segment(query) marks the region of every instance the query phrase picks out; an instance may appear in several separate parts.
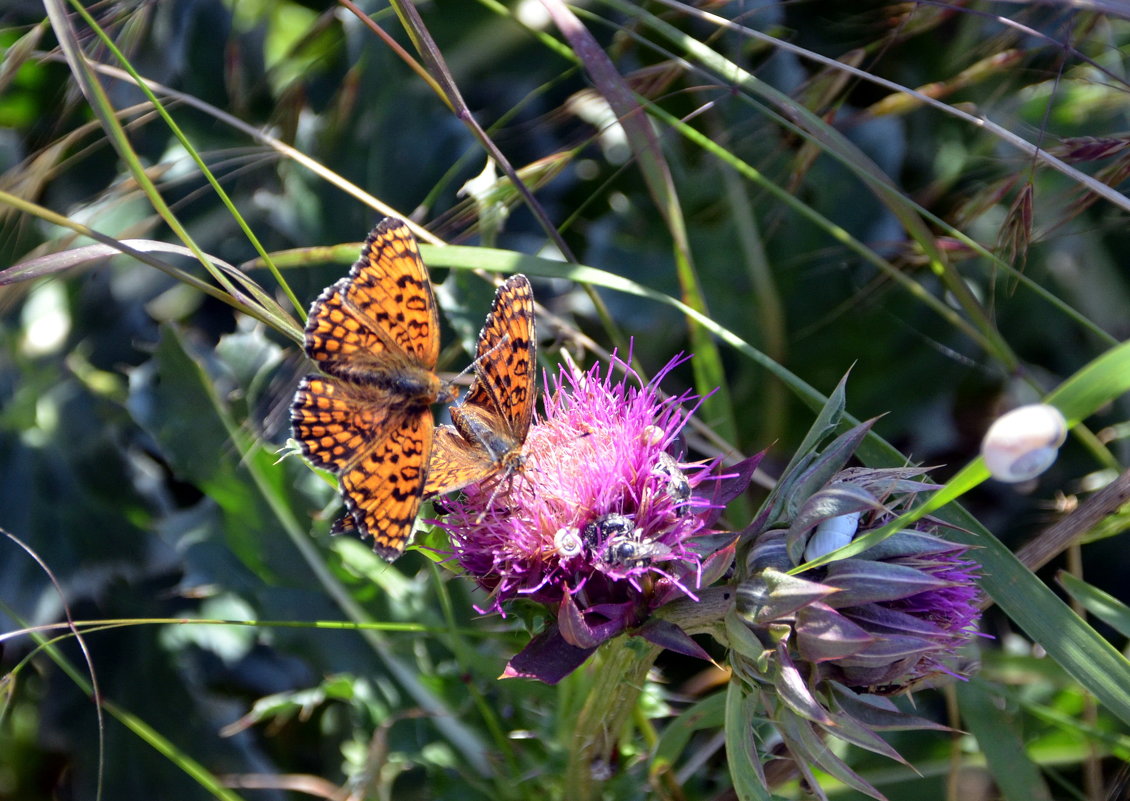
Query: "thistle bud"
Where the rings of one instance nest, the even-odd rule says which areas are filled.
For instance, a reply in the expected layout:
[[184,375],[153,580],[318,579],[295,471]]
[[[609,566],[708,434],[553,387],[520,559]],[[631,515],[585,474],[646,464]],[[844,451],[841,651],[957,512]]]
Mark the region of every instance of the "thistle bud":
[[[801,772],[814,765],[840,777],[850,770],[824,741],[833,736],[898,760],[898,754],[874,732],[876,710],[882,709],[883,728],[939,728],[933,723],[901,714],[884,696],[903,692],[941,677],[959,677],[958,652],[974,635],[979,614],[976,564],[966,558],[967,547],[944,539],[940,522],[927,517],[855,554],[837,557],[836,551],[894,520],[918,495],[938,488],[923,479],[923,468],[868,469],[843,467],[870,426],[866,423],[841,435],[821,451],[796,456],[750,528],[733,613],[726,620],[734,674],[758,700]],[[852,786],[879,799],[883,796],[861,779]]]

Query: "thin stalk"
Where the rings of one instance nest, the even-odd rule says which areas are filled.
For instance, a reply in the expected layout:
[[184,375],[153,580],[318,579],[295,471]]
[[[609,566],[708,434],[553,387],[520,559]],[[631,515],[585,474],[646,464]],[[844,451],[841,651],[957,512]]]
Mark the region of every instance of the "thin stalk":
[[[283,291],[305,322],[306,312],[251,228],[243,218],[235,204],[219,183],[193,145],[156,96],[146,85],[140,74],[136,72],[128,60],[85,9],[76,2],[72,2],[83,18],[107,48],[122,65],[168,127],[170,131],[185,149],[220,200],[230,213]],[[191,240],[187,238],[187,232],[176,231],[189,246],[193,247]]]
[[600,787],[607,776],[613,750],[634,710],[648,673],[662,649],[640,638],[622,635],[602,645],[593,658],[590,666],[594,679],[573,731],[568,764],[566,769],[564,797],[576,801],[587,801],[599,797]]

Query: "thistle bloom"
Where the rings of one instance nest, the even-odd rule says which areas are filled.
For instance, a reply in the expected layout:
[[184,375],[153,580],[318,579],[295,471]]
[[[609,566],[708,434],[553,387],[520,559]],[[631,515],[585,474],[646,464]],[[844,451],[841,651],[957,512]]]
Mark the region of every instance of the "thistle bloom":
[[456,561],[490,593],[490,609],[502,613],[504,603],[519,597],[539,602],[555,612],[557,621],[511,662],[505,675],[533,676],[554,683],[580,664],[601,642],[643,623],[651,610],[676,597],[688,596],[727,567],[733,552],[706,554],[706,527],[718,517],[719,481],[707,481],[716,498],[704,498],[697,490],[708,477],[709,466],[680,464],[672,454],[687,415],[682,406],[695,399],[689,394],[663,399],[654,387],[684,359],[675,358],[648,385],[638,387],[614,380],[612,365],[603,376],[599,364],[586,371],[562,368],[543,392],[544,415],[531,427],[525,443],[523,469],[514,476],[500,476],[466,488],[461,497],[443,501],[446,514],[437,524],[448,531]]

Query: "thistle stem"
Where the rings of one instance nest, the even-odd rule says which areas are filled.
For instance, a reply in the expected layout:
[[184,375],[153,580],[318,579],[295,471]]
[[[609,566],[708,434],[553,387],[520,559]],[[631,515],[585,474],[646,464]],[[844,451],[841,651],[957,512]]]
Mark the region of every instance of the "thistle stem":
[[571,752],[565,778],[565,797],[577,801],[590,801],[598,796],[600,785],[612,775],[611,760],[614,748],[632,714],[648,673],[661,649],[641,638],[622,635],[605,643],[594,656],[588,669],[592,672],[593,680],[587,699],[578,716],[573,733]]

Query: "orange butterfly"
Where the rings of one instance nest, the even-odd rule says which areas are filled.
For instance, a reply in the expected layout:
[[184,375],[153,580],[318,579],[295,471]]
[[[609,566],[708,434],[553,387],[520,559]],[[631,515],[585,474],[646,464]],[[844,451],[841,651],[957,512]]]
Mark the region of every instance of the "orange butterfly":
[[522,449],[532,420],[536,390],[536,349],[533,295],[528,279],[522,275],[514,275],[499,287],[479,338],[475,363],[476,376],[463,402],[450,408],[453,426],[440,426],[435,433],[435,442],[424,490],[424,498],[453,491],[484,479],[499,471],[511,476],[522,468]]
[[403,553],[419,508],[432,447],[434,423],[430,405],[455,399],[457,391],[434,373],[439,351],[439,322],[430,279],[411,231],[403,221],[387,217],[374,227],[349,275],[327,288],[312,305],[305,332],[305,351],[325,375],[309,375],[300,382],[291,409],[293,434],[310,463],[338,474],[347,511],[334,527],[335,531],[355,530],[373,538],[374,551],[391,562]]

